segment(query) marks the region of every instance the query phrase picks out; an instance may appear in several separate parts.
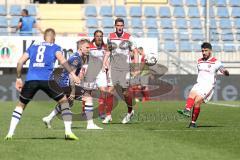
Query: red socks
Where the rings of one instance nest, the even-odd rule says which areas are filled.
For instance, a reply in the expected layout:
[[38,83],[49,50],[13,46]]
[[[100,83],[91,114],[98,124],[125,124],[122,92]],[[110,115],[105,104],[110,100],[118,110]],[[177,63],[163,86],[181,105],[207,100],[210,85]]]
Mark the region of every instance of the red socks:
[[194,105],[194,99],[192,98],[187,98],[186,103],[186,107],[185,105],[186,109],[191,110]]
[[111,115],[112,110],[113,106],[113,95],[109,94],[108,94],[105,100],[106,100],[105,105],[106,103],[106,115]]
[[106,99],[104,96],[105,95],[100,95],[99,99],[98,100],[99,104],[98,107],[99,115],[103,115],[105,111],[105,105],[106,101],[105,103]]
[[200,111],[200,105],[199,107],[195,107],[193,108],[192,119],[193,122],[197,122],[196,121],[199,115]]

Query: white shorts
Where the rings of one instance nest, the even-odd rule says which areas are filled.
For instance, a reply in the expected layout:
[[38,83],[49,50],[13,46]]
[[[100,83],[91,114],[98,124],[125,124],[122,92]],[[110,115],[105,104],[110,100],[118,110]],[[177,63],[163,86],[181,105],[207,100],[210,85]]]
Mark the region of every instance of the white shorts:
[[107,81],[107,77],[106,72],[105,72],[101,70],[97,76],[96,79],[96,86],[99,87],[107,87],[108,86]]
[[214,93],[214,86],[210,85],[210,86],[203,84],[196,83],[191,90],[192,91],[198,92],[196,93],[198,94],[202,97],[204,102],[207,103],[212,97]]

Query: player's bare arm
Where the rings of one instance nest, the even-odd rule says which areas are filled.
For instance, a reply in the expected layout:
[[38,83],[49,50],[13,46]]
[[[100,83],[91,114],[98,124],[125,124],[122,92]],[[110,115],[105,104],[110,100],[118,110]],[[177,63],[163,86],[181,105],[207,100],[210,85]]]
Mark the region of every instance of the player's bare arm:
[[26,53],[24,53],[20,58],[18,61],[17,66],[17,77],[16,81],[15,86],[18,91],[22,91],[21,90],[23,86],[23,83],[21,78],[21,74],[23,66],[29,58],[29,55]]
[[70,74],[73,78],[73,79],[76,84],[80,84],[80,80],[79,77],[76,76],[74,70],[72,70],[72,69],[68,63],[67,61],[62,54],[63,53],[59,51],[57,52],[56,53],[56,57],[59,61],[62,66],[63,64],[63,66]]

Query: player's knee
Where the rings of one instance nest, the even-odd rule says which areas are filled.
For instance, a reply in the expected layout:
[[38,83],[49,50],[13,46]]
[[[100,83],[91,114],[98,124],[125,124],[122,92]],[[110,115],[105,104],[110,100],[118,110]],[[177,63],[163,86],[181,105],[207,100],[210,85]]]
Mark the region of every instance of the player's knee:
[[68,103],[68,100],[66,96],[63,96],[59,101],[58,99],[58,103],[62,104],[63,103]]

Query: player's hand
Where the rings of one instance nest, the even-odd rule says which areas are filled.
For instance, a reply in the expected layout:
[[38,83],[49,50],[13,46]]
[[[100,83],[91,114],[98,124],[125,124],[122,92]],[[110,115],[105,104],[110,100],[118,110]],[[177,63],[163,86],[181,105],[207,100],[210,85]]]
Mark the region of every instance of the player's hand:
[[17,78],[16,80],[15,87],[20,93],[21,89],[22,91],[23,83],[21,78]]
[[81,80],[80,79],[78,76],[74,75],[73,78],[73,82],[74,80],[75,84],[79,85]]
[[75,95],[74,94],[70,94],[70,96],[68,98],[69,101],[73,101],[75,97]]

